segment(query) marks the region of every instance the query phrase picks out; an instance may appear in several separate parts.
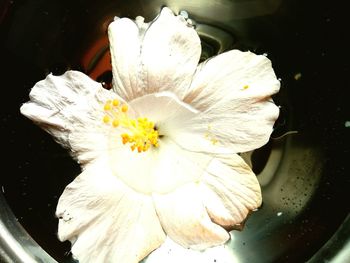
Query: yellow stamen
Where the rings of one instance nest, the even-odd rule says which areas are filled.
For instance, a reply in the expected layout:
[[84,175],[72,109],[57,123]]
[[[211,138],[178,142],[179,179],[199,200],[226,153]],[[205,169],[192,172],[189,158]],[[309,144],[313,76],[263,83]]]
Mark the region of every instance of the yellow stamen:
[[212,132],[212,128],[211,124],[208,125],[208,129],[207,131],[204,135],[204,137],[208,140],[214,145],[215,145],[220,142],[219,141],[216,137],[214,133]]
[[128,106],[126,104],[120,105],[119,101],[115,99],[116,100],[111,101],[107,101],[104,106],[104,110],[106,111],[106,115],[104,116],[103,121],[105,124],[109,124],[111,122],[112,127],[120,127],[124,128],[129,131],[120,135],[122,140],[122,144],[130,144],[130,148],[133,152],[136,148],[139,153],[144,152],[151,148],[152,146],[157,147],[159,146],[158,140],[159,134],[153,122],[150,121],[146,118],[142,118],[132,119],[126,114],[128,110]]
[[118,127],[120,122],[119,121],[118,119],[114,119],[112,123],[113,127]]
[[123,106],[122,104],[121,111],[125,113],[128,111],[128,106],[124,104]]
[[109,123],[110,119],[110,117],[106,115],[103,117],[103,122],[105,123]]
[[245,90],[249,88],[249,85],[246,85],[242,88]]
[[127,134],[123,134],[121,135],[122,139],[122,143],[125,144],[129,141],[129,135]]
[[216,145],[218,142],[218,140],[214,138],[212,138],[211,141],[213,145]]
[[104,105],[104,110],[107,111],[111,110],[112,108],[111,104],[107,103]]

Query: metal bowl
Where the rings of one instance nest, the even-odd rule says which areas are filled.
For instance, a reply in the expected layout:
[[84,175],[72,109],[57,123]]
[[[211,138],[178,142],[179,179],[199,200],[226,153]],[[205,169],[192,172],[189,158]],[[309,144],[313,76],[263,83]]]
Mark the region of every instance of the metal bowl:
[[108,44],[106,36],[106,28],[115,15],[133,18],[139,14],[150,20],[156,16],[162,6],[167,5],[175,12],[186,11],[194,22],[202,40],[202,60],[232,48],[267,54],[272,61],[277,76],[281,79],[282,89],[273,99],[282,109],[270,141],[267,145],[245,156],[251,162],[261,184],[263,192],[263,207],[248,218],[243,231],[235,231],[228,246],[238,262],[350,262],[349,176],[349,147],[350,115],[346,115],[350,68],[345,33],[342,28],[346,23],[346,8],[321,1],[283,0],[224,0],[180,1],[106,0],[99,1],[85,0],[34,0],[12,1],[0,1],[1,74],[2,101],[0,115],[3,153],[0,202],[0,261],[9,262],[72,262],[69,243],[60,243],[56,237],[57,218],[53,217],[57,200],[64,188],[79,172],[79,167],[61,147],[54,143],[50,137],[19,114],[19,106],[27,100],[30,88],[48,73],[60,74],[69,69],[77,69],[108,85],[111,79],[108,56]]

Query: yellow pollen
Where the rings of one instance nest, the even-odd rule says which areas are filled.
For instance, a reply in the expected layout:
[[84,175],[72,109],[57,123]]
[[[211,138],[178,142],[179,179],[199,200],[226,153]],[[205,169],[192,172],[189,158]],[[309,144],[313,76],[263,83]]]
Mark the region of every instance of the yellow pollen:
[[128,106],[124,104],[123,106],[122,104],[121,111],[125,113],[128,111]]
[[210,124],[209,123],[208,128],[207,132],[204,135],[204,137],[208,140],[214,145],[217,145],[215,144],[219,143],[219,141],[216,137],[214,133],[212,133],[212,125]]
[[218,140],[214,138],[212,138],[211,141],[213,145],[216,145],[218,142]]
[[119,125],[119,120],[118,119],[114,119],[112,123],[113,127],[118,127]]
[[106,114],[103,118],[103,122],[105,123],[109,123],[110,119],[111,118],[107,115]]
[[249,88],[249,85],[246,85],[242,88],[245,90]]
[[119,105],[119,101],[116,99],[114,99],[112,103],[113,105],[113,106],[117,107]]
[[125,104],[121,105],[119,101],[115,99],[115,100],[105,102],[104,109],[106,114],[103,118],[103,123],[111,125],[115,128],[118,127],[124,128],[127,132],[120,135],[123,144],[129,144],[132,151],[136,150],[140,153],[148,150],[152,147],[158,147],[159,145],[158,141],[159,135],[154,123],[150,121],[146,118],[141,118],[133,119],[129,117],[127,113],[129,107]]
[[107,111],[111,110],[112,108],[111,104],[107,103],[104,105],[104,110]]

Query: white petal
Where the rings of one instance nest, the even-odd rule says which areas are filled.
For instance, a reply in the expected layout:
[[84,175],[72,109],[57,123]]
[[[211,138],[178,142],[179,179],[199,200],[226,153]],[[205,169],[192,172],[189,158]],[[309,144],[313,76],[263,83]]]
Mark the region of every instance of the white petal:
[[64,75],[60,76],[48,75],[45,80],[39,81],[33,88],[30,93],[30,101],[21,106],[21,113],[32,120],[49,133],[61,144],[65,147],[71,149],[73,156],[77,158],[81,163],[85,163],[94,159],[106,152],[108,145],[107,135],[110,129],[102,123],[103,111],[103,105],[108,100],[116,98],[120,98],[112,92],[102,88],[101,84],[94,81],[84,74],[77,71],[67,71]]
[[169,90],[174,92],[182,98],[189,87],[200,57],[201,50],[200,41],[197,33],[187,22],[183,16],[175,16],[170,9],[165,7],[154,21],[150,23],[144,23],[143,17],[137,17],[135,22],[127,18],[117,19],[110,24],[108,31],[109,35],[113,75],[113,87],[116,92],[126,100],[131,100],[146,94],[151,93]]
[[113,262],[136,263],[140,261],[152,251],[161,245],[165,239],[165,235],[160,224],[153,205],[151,197],[136,193],[128,188],[110,173],[108,166],[102,162],[89,167],[70,184],[66,188],[59,201],[56,213],[59,218],[59,224],[58,235],[61,241],[69,239],[72,243],[72,252],[74,257],[78,259],[80,263],[101,262]]
[[152,192],[165,193],[172,191],[178,187],[189,182],[197,181],[204,171],[212,157],[208,155],[186,151],[177,145],[167,133],[172,126],[181,124],[186,117],[195,113],[192,109],[178,100],[173,94],[166,92],[143,96],[130,102],[130,106],[134,111],[137,117],[145,117],[154,122],[159,131],[162,136],[159,140],[159,147],[153,147],[145,152],[139,153],[136,151],[131,151],[129,145],[123,145],[119,137],[110,136],[109,151],[110,164],[116,176],[136,191],[148,194]]
[[160,133],[161,134],[172,138],[173,132],[178,127],[183,125],[186,120],[194,118],[198,112],[198,111],[189,105],[183,102],[173,93],[165,91],[157,93],[149,94],[131,101],[130,105],[137,115],[146,117],[151,120],[155,123]]
[[163,144],[159,148],[158,156],[154,163],[154,168],[152,171],[152,178],[153,186],[152,184],[153,193],[167,193],[176,189],[182,185],[200,180],[201,175],[211,160],[211,156],[203,154],[189,152],[182,149],[171,140],[164,139],[159,143]]
[[236,225],[242,223],[245,219],[250,211],[254,210],[260,207],[262,200],[260,187],[257,178],[248,165],[244,162],[242,158],[237,155],[234,155],[229,159],[221,161],[215,158],[208,167],[206,173],[202,179],[203,184],[201,186],[202,194],[204,203],[211,218],[214,222],[228,229],[232,229]]
[[231,248],[225,245],[218,246],[201,251],[184,248],[173,241],[168,237],[165,242],[157,249],[148,256],[143,262],[146,263],[158,263],[162,262],[171,263],[215,263],[237,263],[237,257],[234,256],[234,253]]
[[153,197],[155,206],[163,228],[169,237],[176,242],[181,245],[188,248],[199,249],[199,250],[218,245],[224,244],[230,237],[226,230],[212,222],[209,217],[206,210],[203,205],[198,185],[194,183],[185,185],[168,194],[154,194]]
[[145,30],[144,28],[146,24],[144,24],[140,17],[136,20],[138,24],[131,20],[126,18],[117,19],[109,25],[108,32],[112,62],[113,82],[113,88],[117,94],[118,94],[126,100],[132,100],[130,99],[143,95],[146,83],[144,82],[140,54],[142,39],[141,40],[142,34]]
[[[246,152],[258,148],[267,143],[273,128],[273,125],[279,114],[279,109],[273,102],[270,96],[278,91],[280,84],[275,75],[271,66],[271,62],[264,56],[258,56],[252,53],[234,50],[220,55],[207,62],[196,75],[191,86],[192,90],[184,101],[203,111],[178,128],[176,137],[179,144],[187,149],[200,151],[217,152],[216,147],[222,147],[229,149],[231,153]],[[215,147],[210,146],[210,141],[217,146]]]
[[169,90],[175,93],[181,99],[189,87],[200,57],[201,49],[200,40],[196,32],[186,21],[183,16],[174,16],[171,10],[165,7],[162,10],[159,16],[150,26],[146,32],[144,38],[142,45],[141,57],[147,83],[147,92],[150,93]]
[[257,55],[251,52],[244,52],[237,50],[231,50],[215,57],[199,65],[188,93],[184,101],[190,104],[194,107],[202,111],[206,111],[212,107],[216,107],[217,104],[238,103],[242,100],[250,100],[254,102],[262,100],[266,100],[272,95],[279,91],[280,83],[277,79],[271,65],[271,61],[264,55]]

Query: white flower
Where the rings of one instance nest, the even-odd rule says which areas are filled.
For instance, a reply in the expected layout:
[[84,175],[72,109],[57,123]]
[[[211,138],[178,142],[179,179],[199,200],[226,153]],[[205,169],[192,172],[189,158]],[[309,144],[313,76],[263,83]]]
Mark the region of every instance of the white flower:
[[138,262],[162,244],[167,237],[186,248],[203,249],[223,244],[230,238],[228,231],[245,219],[248,213],[261,205],[261,191],[256,177],[250,168],[237,153],[250,151],[264,145],[268,140],[279,111],[270,96],[278,91],[280,84],[275,75],[270,62],[266,57],[236,50],[229,51],[198,65],[201,51],[200,40],[196,32],[182,16],[176,16],[167,8],[163,8],[159,16],[152,23],[144,23],[140,16],[134,21],[126,18],[116,19],[109,27],[113,75],[113,91],[105,90],[101,85],[82,73],[75,71],[68,71],[61,76],[50,75],[36,84],[30,93],[30,101],[21,106],[21,112],[53,136],[57,142],[70,149],[72,154],[82,166],[82,172],[64,191],[59,201],[56,212],[59,219],[58,235],[60,240],[70,240],[72,244],[72,253],[81,263],[94,262],[118,262],[129,263]]

